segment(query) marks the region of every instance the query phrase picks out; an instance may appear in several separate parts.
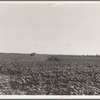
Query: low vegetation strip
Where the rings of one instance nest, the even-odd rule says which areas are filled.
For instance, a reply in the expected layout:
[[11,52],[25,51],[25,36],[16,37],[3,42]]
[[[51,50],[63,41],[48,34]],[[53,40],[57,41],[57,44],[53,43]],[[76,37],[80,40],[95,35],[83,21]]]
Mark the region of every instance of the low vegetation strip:
[[0,94],[7,95],[100,95],[100,57],[98,56],[72,56],[54,55],[42,55],[36,54],[32,55],[28,54],[5,54],[0,54]]

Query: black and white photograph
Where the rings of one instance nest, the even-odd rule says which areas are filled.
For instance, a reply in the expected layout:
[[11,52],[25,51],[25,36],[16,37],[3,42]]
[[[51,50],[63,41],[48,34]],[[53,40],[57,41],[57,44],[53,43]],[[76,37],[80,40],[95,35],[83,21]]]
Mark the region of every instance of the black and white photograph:
[[59,95],[61,99],[64,95],[69,96],[76,95],[85,95],[83,96],[92,95],[100,95],[100,2],[90,2],[83,1],[71,2],[67,1],[65,2],[57,1],[53,2],[47,1],[48,2],[22,1],[24,2],[18,1],[15,2],[11,1],[0,1],[0,95],[32,95],[30,96],[41,95],[39,96],[46,95],[50,96]]

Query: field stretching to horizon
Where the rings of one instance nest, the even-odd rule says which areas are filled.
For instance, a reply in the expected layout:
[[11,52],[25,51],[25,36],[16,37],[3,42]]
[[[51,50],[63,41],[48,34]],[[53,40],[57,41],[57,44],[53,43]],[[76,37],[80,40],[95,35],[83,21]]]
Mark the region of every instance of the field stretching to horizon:
[[100,56],[98,55],[91,56],[89,55],[59,55],[43,54],[39,54],[31,53],[27,54],[15,53],[0,53],[0,95],[100,95]]

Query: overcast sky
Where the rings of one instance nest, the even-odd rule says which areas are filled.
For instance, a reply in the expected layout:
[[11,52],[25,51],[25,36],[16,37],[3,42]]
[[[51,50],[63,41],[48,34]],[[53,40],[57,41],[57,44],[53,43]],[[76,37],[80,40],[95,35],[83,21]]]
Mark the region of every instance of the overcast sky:
[[100,3],[56,3],[6,3],[1,3],[0,1],[0,52],[30,53],[31,52],[41,53],[58,54],[91,54],[100,54]]

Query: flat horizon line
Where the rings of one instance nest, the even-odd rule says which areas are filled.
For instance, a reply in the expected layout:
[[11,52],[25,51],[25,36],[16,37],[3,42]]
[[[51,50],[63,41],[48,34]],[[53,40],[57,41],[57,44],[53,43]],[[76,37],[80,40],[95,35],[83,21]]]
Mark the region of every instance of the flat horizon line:
[[63,55],[68,56],[100,56],[99,54],[61,54],[57,53],[59,54],[53,53],[40,53],[32,52],[28,53],[30,52],[25,53],[19,52],[0,52],[0,54],[30,54],[34,53],[38,55],[61,55],[65,56]]

